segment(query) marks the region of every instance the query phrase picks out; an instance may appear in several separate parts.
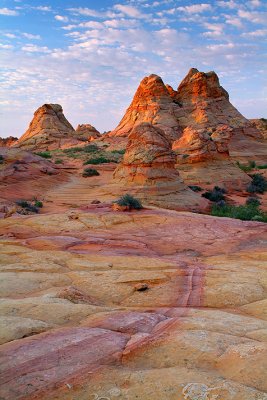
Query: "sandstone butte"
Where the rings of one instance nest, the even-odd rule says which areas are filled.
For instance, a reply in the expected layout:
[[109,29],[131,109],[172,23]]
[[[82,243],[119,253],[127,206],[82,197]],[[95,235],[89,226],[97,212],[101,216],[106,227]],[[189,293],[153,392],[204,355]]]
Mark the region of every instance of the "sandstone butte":
[[[219,118],[216,106],[229,101],[213,73],[203,76],[193,69],[186,85],[175,91],[155,76],[147,78],[140,92],[140,108],[132,108],[131,115],[138,109],[134,126],[129,118],[125,119],[125,137],[114,134],[94,141],[98,146],[120,140],[128,141],[126,151],[119,164],[109,163],[93,165],[101,175],[83,178],[83,160],[70,158],[62,151],[63,164],[56,164],[54,155],[50,161],[17,146],[0,147],[0,400],[267,400],[267,260],[266,253],[267,229],[265,223],[215,217],[190,211],[206,212],[207,201],[185,185],[196,184],[203,174],[203,189],[208,189],[210,183],[229,187],[227,200],[244,204],[249,194],[238,187],[237,170],[231,160],[248,161],[251,153],[261,161],[266,154],[263,139],[258,139],[258,130],[237,116],[235,122]],[[123,212],[114,210],[112,204],[120,195],[128,192],[143,200],[144,209]],[[44,202],[38,214],[19,215],[16,204],[18,200]],[[59,118],[47,113],[53,138],[60,125]],[[179,118],[172,116],[168,124],[168,110],[180,110]],[[241,144],[234,152],[232,143],[235,134]],[[186,108],[189,125],[181,123]],[[79,128],[81,138],[92,128]],[[250,177],[241,170],[240,181]],[[150,96],[151,108],[146,103],[144,95]],[[203,120],[195,121],[195,115],[206,116]],[[186,101],[185,90],[189,92],[191,100]],[[263,205],[267,197],[259,194]],[[77,131],[71,130],[70,135],[78,135]],[[173,142],[180,145],[172,150]],[[35,135],[28,140],[38,141]],[[213,129],[207,130],[208,122]]]
[[176,157],[175,153],[171,150],[171,141],[165,135],[164,131],[148,123],[143,123],[136,126],[131,132],[129,136],[125,154],[121,163],[114,172],[113,178],[125,192],[131,189],[131,193],[135,193],[148,204],[151,204],[179,210],[202,211],[208,210],[209,206],[207,201],[199,195],[190,190],[183,182],[179,176],[179,172],[175,169]]
[[61,148],[65,148],[75,146],[84,142],[100,136],[99,132],[91,125],[78,125],[76,132],[65,117],[61,105],[57,104],[44,104],[35,111],[34,116],[27,130],[14,145],[21,148],[33,150],[53,150]]
[[[216,132],[217,151],[220,133],[223,135],[221,142],[225,141],[224,135],[227,129],[231,134],[227,143],[230,153],[234,156],[240,156],[241,152],[248,157],[256,154],[263,159],[266,154],[266,142],[263,143],[263,137],[261,132],[255,124],[246,119],[230,102],[228,93],[220,84],[218,77],[215,72],[199,72],[196,68],[191,69],[175,91],[170,85],[165,85],[160,77],[156,75],[150,75],[142,80],[126,113],[116,128],[108,134],[106,140],[127,137],[135,126],[143,122],[148,122],[162,129],[167,137],[172,140],[174,149],[180,149],[181,139],[184,135],[188,136],[188,129],[195,131],[204,131],[207,135]],[[199,154],[199,162],[210,157],[210,151],[206,150],[205,142],[203,143],[202,150]],[[188,145],[194,146],[194,141]]]

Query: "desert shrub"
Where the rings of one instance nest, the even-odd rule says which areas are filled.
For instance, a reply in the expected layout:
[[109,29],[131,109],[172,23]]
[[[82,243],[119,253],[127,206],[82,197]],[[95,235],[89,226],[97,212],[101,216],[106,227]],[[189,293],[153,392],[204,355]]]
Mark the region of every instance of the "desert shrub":
[[194,185],[189,185],[189,187],[192,191],[197,192],[203,191],[202,190],[202,188],[200,186]]
[[99,156],[99,157],[92,158],[87,160],[87,161],[84,162],[84,165],[91,164],[95,165],[105,163],[113,162],[113,161],[103,156]]
[[242,164],[238,161],[237,162],[237,166],[242,170],[245,172],[248,172],[255,168],[256,168],[256,164],[255,161],[249,161],[248,165]]
[[125,149],[120,149],[122,150],[112,150],[111,153],[115,154],[124,155],[126,151]]
[[258,169],[267,169],[267,164],[265,164],[257,166]]
[[43,205],[42,201],[36,200],[35,199],[34,206],[38,208],[42,208],[43,206]]
[[3,164],[4,162],[4,158],[1,154],[0,156],[0,164]]
[[252,179],[251,183],[248,185],[247,190],[250,193],[264,193],[267,189],[267,181],[265,177],[263,175],[259,174],[253,174],[255,175],[251,175]]
[[129,194],[126,194],[121,197],[121,198],[116,201],[117,204],[121,206],[126,206],[130,208],[128,209],[142,209],[143,207],[140,201]]
[[224,194],[226,193],[225,189],[221,188],[217,186],[216,186],[210,191],[208,191],[202,194],[202,197],[204,197],[213,202],[217,202],[221,201],[226,199],[225,198]]
[[262,204],[261,203],[258,198],[254,197],[248,197],[246,201],[246,205],[251,206],[258,207]]
[[48,159],[52,158],[52,156],[50,152],[48,151],[44,151],[42,152],[36,152],[35,154],[41,157]]
[[79,152],[82,152],[83,150],[83,148],[81,147],[71,147],[73,148],[64,149],[63,152],[67,154]]
[[98,171],[95,169],[89,168],[85,168],[87,169],[84,169],[82,176],[85,177],[98,176],[100,175]]
[[267,222],[267,213],[262,212],[257,205],[243,205],[237,206],[229,205],[225,205],[221,207],[216,204],[214,206],[213,204],[211,215],[221,217],[226,217],[243,220],[252,220],[256,221]]
[[91,145],[86,145],[88,146],[83,147],[83,151],[87,153],[93,153],[98,151],[99,150],[98,146],[94,144],[89,144]]
[[19,200],[21,201],[17,201],[16,204],[22,208],[25,211],[21,213],[23,214],[24,212],[25,214],[29,212],[36,213],[40,212],[39,211],[39,208],[36,206],[27,201],[23,200]]
[[62,164],[63,162],[63,160],[61,159],[56,159],[55,162],[55,164]]

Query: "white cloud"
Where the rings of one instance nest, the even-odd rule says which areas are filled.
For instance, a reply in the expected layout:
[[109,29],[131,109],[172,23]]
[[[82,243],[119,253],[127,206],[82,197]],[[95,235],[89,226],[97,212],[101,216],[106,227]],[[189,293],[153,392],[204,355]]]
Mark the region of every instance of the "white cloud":
[[203,33],[203,36],[209,37],[220,36],[223,34],[223,30],[224,26],[223,24],[213,23],[215,24],[209,23],[203,23],[204,27],[210,31],[208,31]]
[[58,21],[62,22],[66,22],[64,23],[68,22],[68,17],[67,16],[55,15],[55,19]]
[[49,53],[52,51],[47,48],[49,47],[44,46],[38,46],[31,44],[27,44],[21,48],[21,50],[26,52],[33,53]]
[[30,40],[40,40],[41,38],[41,36],[40,35],[36,35],[28,33],[22,33],[22,35],[26,38]]
[[68,11],[69,11],[76,15],[80,15],[94,17],[101,17],[102,15],[101,13],[96,11],[92,9],[79,7],[77,8],[69,8]]
[[14,47],[11,45],[5,44],[1,44],[0,42],[0,48],[5,49],[10,49]]
[[13,39],[17,37],[15,34],[9,33],[5,33],[2,35],[10,39]]
[[228,15],[227,14],[225,22],[230,25],[240,28],[242,28],[243,25],[241,21],[238,17],[235,17]]
[[86,28],[98,29],[102,29],[104,27],[102,23],[95,21],[89,21],[81,23],[77,26],[79,27]]
[[253,31],[244,33],[240,36],[247,37],[253,37],[251,38],[258,37],[263,37],[267,35],[267,29],[260,29]]
[[248,11],[242,10],[238,10],[238,13],[239,17],[250,21],[251,22],[259,24],[265,24],[266,22],[267,14],[262,12]]
[[261,6],[261,2],[258,0],[251,0],[250,3],[250,4],[253,8],[260,7]]
[[141,18],[145,16],[136,8],[132,6],[125,5],[119,4],[118,4],[114,6],[114,9],[119,11],[123,13],[123,14],[133,18]]
[[233,9],[238,8],[239,8],[239,4],[232,0],[228,1],[224,1],[222,0],[217,2],[218,6],[225,8]]
[[5,8],[0,8],[0,15],[12,16],[16,16],[20,14],[16,11],[11,9]]
[[51,12],[52,10],[50,6],[35,6],[37,7],[33,7],[31,8],[39,11],[47,12]]
[[201,3],[203,4],[198,4],[187,6],[179,7],[177,8],[180,12],[181,11],[191,14],[195,14],[200,13],[207,11],[209,11],[212,9],[211,5],[206,3]]

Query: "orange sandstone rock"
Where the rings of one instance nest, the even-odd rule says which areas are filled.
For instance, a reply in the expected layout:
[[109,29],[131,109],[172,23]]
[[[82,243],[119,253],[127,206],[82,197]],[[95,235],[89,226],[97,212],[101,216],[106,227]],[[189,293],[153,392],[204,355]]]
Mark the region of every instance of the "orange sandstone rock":
[[209,203],[186,187],[180,178],[178,172],[175,168],[176,158],[175,154],[171,149],[171,143],[162,130],[148,123],[144,123],[135,127],[129,136],[129,140],[124,157],[121,163],[114,172],[113,177],[115,182],[119,184],[124,189],[130,186],[133,193],[136,192],[140,198],[149,204],[160,205],[167,208],[181,209],[202,210],[207,209]]
[[128,136],[133,128],[139,124],[145,122],[151,123],[157,127],[161,128],[169,139],[174,140],[179,137],[180,133],[179,123],[175,114],[179,108],[179,106],[173,102],[168,90],[159,76],[155,75],[150,75],[142,80],[134,96],[133,100],[119,124],[117,128],[107,135],[109,137]]

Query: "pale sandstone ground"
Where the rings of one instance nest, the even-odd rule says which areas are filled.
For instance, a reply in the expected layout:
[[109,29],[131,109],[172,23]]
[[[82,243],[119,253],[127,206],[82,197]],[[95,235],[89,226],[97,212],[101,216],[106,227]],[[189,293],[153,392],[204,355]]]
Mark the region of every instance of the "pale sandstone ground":
[[[115,212],[105,203],[90,206],[91,200],[96,199],[106,202],[114,199],[114,193],[106,193],[103,185],[113,173],[106,170],[98,177],[86,179],[74,176],[67,182],[59,180],[44,196],[44,208],[41,215],[27,216],[14,216],[1,220],[0,299],[1,383],[0,398],[5,400],[22,399],[64,399],[72,400],[103,399],[215,400],[266,400],[266,342],[267,338],[266,301],[267,284],[266,275],[266,225],[258,222],[245,222],[190,213],[153,209],[125,213]],[[139,286],[146,285],[146,290],[138,291]]]

